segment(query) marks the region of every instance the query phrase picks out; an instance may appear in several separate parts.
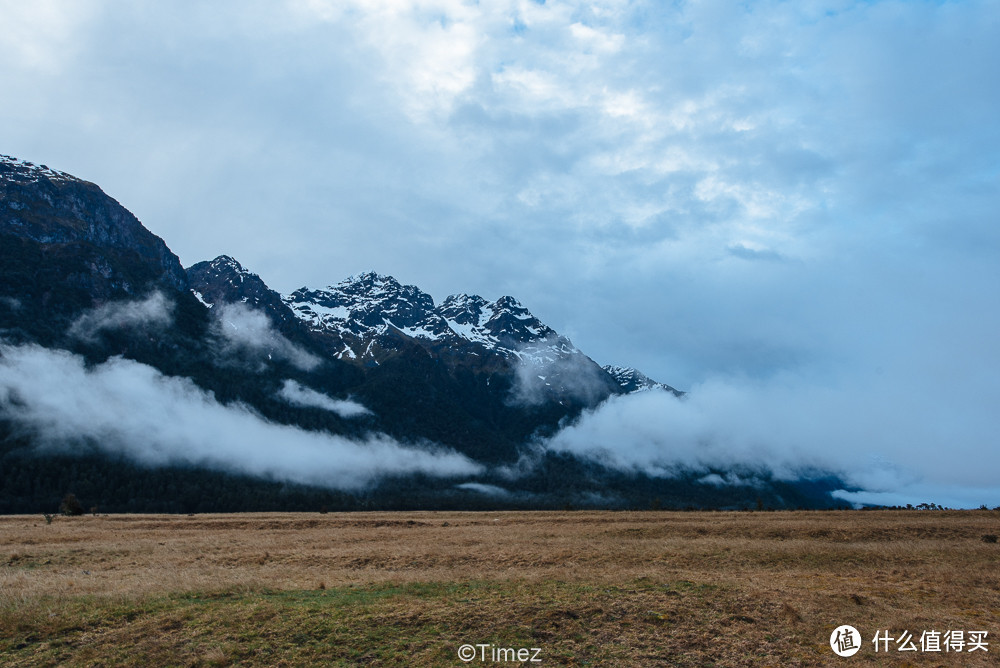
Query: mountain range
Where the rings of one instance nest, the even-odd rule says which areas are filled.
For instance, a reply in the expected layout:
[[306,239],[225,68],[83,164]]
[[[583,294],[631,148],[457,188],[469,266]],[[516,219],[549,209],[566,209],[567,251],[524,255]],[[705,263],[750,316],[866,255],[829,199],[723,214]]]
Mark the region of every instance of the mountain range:
[[[819,476],[795,482],[773,480],[761,472],[674,471],[670,476],[619,470],[601,462],[545,449],[546,439],[604,402],[639,391],[684,394],[627,366],[600,366],[512,296],[451,295],[439,303],[419,288],[371,271],[319,288],[304,287],[283,296],[229,255],[184,268],[166,244],[96,185],[48,167],[0,155],[0,484],[0,512],[33,512],[53,507],[67,490],[104,510],[180,511],[335,508],[636,507],[825,507],[837,504],[827,492],[840,484]],[[118,393],[131,385],[150,402],[137,409]],[[50,370],[62,368],[62,381],[41,385]],[[82,406],[102,392],[108,397],[85,411]],[[706,478],[746,481],[723,485],[705,483]],[[219,429],[230,421],[242,431]]]

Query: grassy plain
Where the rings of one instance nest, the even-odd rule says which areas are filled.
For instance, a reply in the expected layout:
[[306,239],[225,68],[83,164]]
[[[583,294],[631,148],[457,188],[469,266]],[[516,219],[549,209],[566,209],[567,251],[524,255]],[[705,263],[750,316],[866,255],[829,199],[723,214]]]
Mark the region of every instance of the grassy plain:
[[[577,512],[291,514],[57,517],[48,525],[42,516],[0,516],[0,665],[354,666],[547,665],[592,666],[998,665],[1000,650],[1000,545],[982,539],[1000,533],[1000,511],[683,512]],[[936,653],[875,651],[870,639],[879,628],[893,635],[935,630],[988,631],[989,652]],[[485,643],[487,660],[496,648],[539,648],[540,663],[459,661],[456,652],[465,644]],[[841,623],[859,628],[866,642],[851,659],[835,657],[829,645],[830,632]]]

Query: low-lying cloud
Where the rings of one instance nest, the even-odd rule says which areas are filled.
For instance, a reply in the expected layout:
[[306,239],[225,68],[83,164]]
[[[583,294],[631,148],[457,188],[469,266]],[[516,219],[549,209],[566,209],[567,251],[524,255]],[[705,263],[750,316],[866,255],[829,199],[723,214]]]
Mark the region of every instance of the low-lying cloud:
[[84,342],[94,342],[101,332],[120,329],[145,330],[160,330],[170,326],[173,321],[174,303],[158,291],[141,300],[108,302],[84,313],[73,322],[68,332],[70,336]]
[[187,379],[165,376],[150,366],[116,357],[89,369],[80,356],[30,345],[20,346],[0,345],[0,414],[36,437],[40,448],[71,452],[81,447],[95,447],[110,453],[121,454],[147,466],[190,465],[271,479],[348,490],[362,489],[381,477],[417,473],[443,477],[473,475],[483,472],[481,466],[450,450],[405,446],[381,434],[357,440],[270,423],[243,405],[221,405],[212,394],[201,389]]
[[472,482],[469,482],[456,485],[457,489],[474,492],[490,497],[501,499],[508,499],[514,495],[508,490],[498,486],[488,484]]
[[296,345],[274,329],[271,322],[264,313],[252,309],[241,302],[218,304],[212,311],[217,318],[216,329],[223,342],[222,355],[231,359],[245,361],[252,359],[259,362],[262,356],[281,359],[304,371],[311,371],[322,363],[321,359]]
[[361,404],[354,401],[334,399],[324,394],[307,387],[289,378],[283,384],[278,393],[279,398],[293,405],[304,407],[318,408],[332,412],[344,418],[354,418],[373,414],[370,410]]
[[995,420],[973,407],[979,388],[952,389],[946,402],[938,395],[921,391],[918,384],[906,385],[882,370],[862,378],[866,384],[851,386],[826,385],[790,374],[766,380],[715,379],[697,386],[681,398],[660,389],[612,398],[560,431],[544,447],[585,457],[617,469],[670,477],[682,472],[705,472],[702,483],[714,485],[743,484],[747,479],[715,474],[711,471],[756,471],[787,480],[832,473],[862,491],[840,491],[834,495],[849,502],[894,505],[929,502],[954,507],[1000,506],[1000,486],[994,473],[1000,469],[1000,454],[994,446]]
[[510,398],[512,404],[534,406],[552,400],[554,396],[566,396],[591,404],[605,396],[608,388],[607,374],[593,361],[578,351],[564,337],[552,336],[546,339],[521,347],[518,351],[518,360],[515,366],[516,375]]

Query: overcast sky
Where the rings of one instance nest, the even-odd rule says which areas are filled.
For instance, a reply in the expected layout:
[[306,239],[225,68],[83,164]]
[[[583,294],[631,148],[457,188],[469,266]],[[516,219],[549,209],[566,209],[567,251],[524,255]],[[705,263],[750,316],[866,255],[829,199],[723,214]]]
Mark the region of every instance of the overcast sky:
[[859,397],[841,420],[863,407],[875,431],[934,434],[973,466],[997,465],[1000,392],[1000,3],[906,1],[686,2],[376,1],[318,0],[140,3],[106,0],[0,0],[0,151],[95,181],[167,242],[186,265],[224,253],[235,257],[281,292],[328,284],[370,268],[419,286],[440,302],[450,293],[511,294],[599,362],[628,364],[684,390],[729,383],[759,397]]

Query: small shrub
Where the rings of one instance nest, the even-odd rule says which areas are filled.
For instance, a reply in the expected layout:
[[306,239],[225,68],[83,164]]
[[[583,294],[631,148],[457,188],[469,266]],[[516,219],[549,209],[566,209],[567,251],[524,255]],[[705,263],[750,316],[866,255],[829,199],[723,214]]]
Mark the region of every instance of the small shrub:
[[77,516],[82,515],[85,513],[83,506],[73,493],[67,493],[62,502],[59,509],[60,514],[68,516]]
[[994,544],[998,542],[998,536],[994,534],[986,534],[981,537],[982,542],[986,543],[990,543]]

